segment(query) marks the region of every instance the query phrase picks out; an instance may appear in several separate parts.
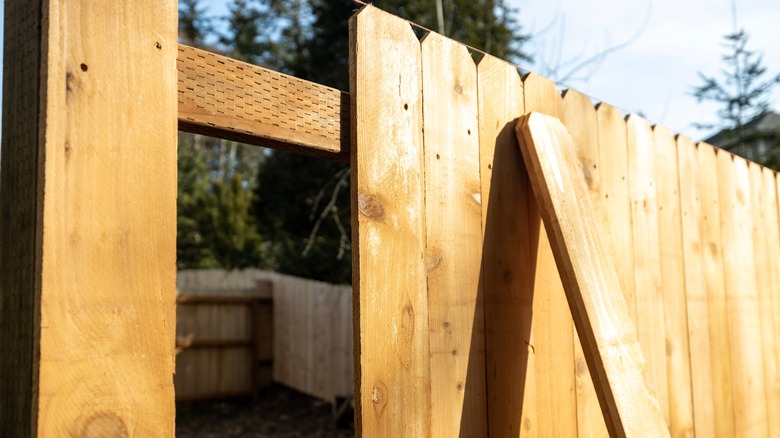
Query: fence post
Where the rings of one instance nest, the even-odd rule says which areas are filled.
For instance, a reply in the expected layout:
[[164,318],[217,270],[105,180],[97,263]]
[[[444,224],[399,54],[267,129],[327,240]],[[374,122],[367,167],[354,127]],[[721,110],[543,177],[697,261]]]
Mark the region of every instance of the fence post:
[[174,436],[174,395],[172,375],[174,368],[177,78],[177,6],[173,0],[106,1],[102,0],[5,0],[2,166],[0,181],[0,436]]

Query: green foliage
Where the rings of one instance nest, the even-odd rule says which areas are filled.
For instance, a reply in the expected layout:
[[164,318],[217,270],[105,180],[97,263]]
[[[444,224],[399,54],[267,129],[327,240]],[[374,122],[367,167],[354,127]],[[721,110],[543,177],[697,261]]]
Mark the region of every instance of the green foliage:
[[178,154],[177,245],[177,265],[178,269],[195,268],[241,268],[261,265],[263,244],[255,219],[249,212],[253,199],[252,185],[256,175],[257,152],[242,145],[180,132]]
[[270,245],[268,261],[271,266],[280,272],[335,283],[347,283],[351,282],[350,221],[349,179],[348,168],[343,164],[285,152],[274,152],[261,165],[258,173],[257,196],[252,211],[258,222],[260,232]]
[[721,70],[721,79],[699,73],[703,85],[695,87],[693,93],[698,101],[714,101],[722,106],[716,113],[720,120],[713,124],[697,124],[701,128],[721,128],[728,139],[729,149],[744,148],[751,140],[744,128],[749,121],[769,111],[769,94],[773,87],[780,82],[780,73],[768,79],[763,79],[766,71],[760,54],[747,49],[749,36],[744,29],[724,36],[726,53],[721,57],[725,67]]
[[441,33],[463,43],[503,59],[513,62],[531,59],[528,55],[522,51],[522,45],[530,38],[522,33],[518,23],[514,17],[515,10],[509,7],[504,0],[442,0],[442,16],[443,22],[439,23],[436,7],[436,1],[402,0],[377,0],[372,3],[382,9],[398,15],[424,27]]
[[199,4],[199,0],[179,0],[179,31],[180,39],[187,44],[194,46],[203,46],[206,35],[212,31],[211,22],[205,15],[205,10]]

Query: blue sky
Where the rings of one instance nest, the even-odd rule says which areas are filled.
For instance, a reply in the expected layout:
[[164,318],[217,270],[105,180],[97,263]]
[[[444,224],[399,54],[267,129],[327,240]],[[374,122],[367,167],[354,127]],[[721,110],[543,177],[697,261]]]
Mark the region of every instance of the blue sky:
[[[572,81],[570,85],[578,90],[630,112],[640,112],[653,122],[662,124],[676,132],[681,132],[699,140],[711,132],[693,129],[693,122],[714,122],[716,105],[699,105],[690,94],[692,87],[700,83],[697,71],[716,76],[721,68],[722,36],[733,29],[731,0],[624,0],[508,0],[520,11],[519,18],[526,31],[536,36],[529,47],[535,52],[537,62],[530,70],[544,70],[544,60],[556,59],[557,47],[563,47],[561,59],[573,59],[578,52],[593,53],[597,50],[625,41],[642,29],[645,22],[644,29],[631,45],[609,56],[587,81]],[[738,0],[736,4],[738,26],[745,28],[751,36],[749,47],[762,51],[770,73],[780,73],[780,2],[773,0]],[[780,87],[776,87],[772,97],[772,107],[780,112]],[[554,20],[566,22],[562,39],[559,24],[540,34]]]
[[[693,122],[714,122],[715,105],[698,104],[690,94],[692,86],[699,84],[698,71],[714,74],[721,68],[720,60],[722,36],[732,30],[732,0],[507,0],[519,12],[517,17],[526,32],[533,36],[532,42],[525,47],[535,56],[535,62],[525,67],[529,70],[549,74],[566,70],[555,66],[580,56],[586,58],[600,50],[625,42],[642,30],[629,46],[609,56],[586,78],[573,78],[566,83],[584,93],[629,112],[642,112],[651,122],[663,124],[676,132],[682,132],[697,140],[707,136],[710,132],[694,129]],[[765,64],[771,73],[780,71],[780,0],[737,0],[737,23],[751,34],[751,48],[763,51]],[[225,15],[225,0],[205,0],[204,5],[212,15]],[[780,112],[780,87],[776,87],[772,97],[772,107]],[[4,17],[0,13],[0,26]]]

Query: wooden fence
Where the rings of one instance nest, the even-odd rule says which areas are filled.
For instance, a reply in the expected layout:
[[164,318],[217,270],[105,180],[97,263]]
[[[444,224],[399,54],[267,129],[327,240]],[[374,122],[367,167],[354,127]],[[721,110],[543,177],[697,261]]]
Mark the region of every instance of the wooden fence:
[[673,436],[772,436],[780,433],[780,348],[780,237],[778,233],[778,179],[774,172],[706,144],[699,144],[604,103],[594,106],[589,98],[571,89],[561,94],[555,83],[532,73],[522,78],[514,66],[486,55],[476,64],[465,47],[431,32],[420,42],[406,22],[369,6],[353,17],[351,29],[353,121],[352,177],[358,297],[360,389],[357,404],[358,429],[366,436],[589,436],[605,436],[605,425],[546,234],[529,183],[514,131],[516,117],[534,110],[560,118],[574,137],[578,156],[646,361],[646,377]]
[[335,397],[352,395],[354,386],[352,351],[352,305],[351,288],[292,277],[254,269],[240,271],[204,270],[180,271],[177,277],[179,292],[177,303],[177,372],[174,379],[177,401],[187,401],[251,396],[273,380],[327,401],[333,401]]
[[[646,375],[673,436],[776,436],[780,431],[780,372],[777,342],[780,338],[780,249],[777,174],[649,123],[569,90],[562,95],[554,83],[534,74],[521,78],[514,67],[487,55],[475,64],[465,48],[431,32],[421,43],[406,22],[368,6],[350,20],[351,93],[345,93],[176,44],[176,2],[137,0],[117,8],[110,2],[86,0],[73,7],[62,0],[6,0],[0,229],[0,436],[174,436],[175,277],[176,125],[188,130],[331,159],[350,158],[352,174],[356,404],[356,433],[371,437],[412,436],[603,436],[604,423],[545,232],[518,148],[513,126],[518,117],[533,110],[561,118],[574,137],[582,167],[647,362]],[[254,110],[273,98],[278,111]]]
[[212,293],[206,296],[207,289],[201,289],[199,294],[180,291],[177,297],[177,359],[174,383],[177,401],[190,401],[255,396],[261,388],[270,384],[272,376],[273,338],[271,282],[259,281],[256,287],[239,294],[234,291],[229,295]]

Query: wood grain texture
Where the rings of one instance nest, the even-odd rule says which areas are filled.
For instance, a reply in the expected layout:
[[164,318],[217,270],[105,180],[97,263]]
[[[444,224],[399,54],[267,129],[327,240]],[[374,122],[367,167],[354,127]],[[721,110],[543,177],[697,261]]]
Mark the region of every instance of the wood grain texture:
[[774,244],[771,239],[770,228],[776,231],[779,225],[776,221],[772,223],[768,222],[766,205],[775,205],[775,184],[764,185],[763,167],[750,161],[748,168],[750,183],[752,228],[757,295],[760,319],[761,340],[764,374],[769,436],[775,437],[780,436],[780,424],[773,420],[780,418],[780,371],[778,367],[777,347],[778,341],[775,337],[775,330],[776,320],[779,316],[774,314],[772,274],[775,261],[771,259],[770,245]]
[[[704,245],[704,271],[709,317],[709,337],[711,357],[713,405],[715,414],[712,418],[715,429],[715,436],[735,436],[734,404],[732,378],[732,368],[730,360],[730,345],[727,298],[725,286],[724,254],[719,187],[719,176],[716,151],[711,145],[700,143],[698,147],[699,181],[699,188],[701,192],[703,247]],[[695,400],[695,404],[707,403]]]
[[598,209],[602,223],[607,234],[607,243],[620,280],[621,288],[633,321],[637,322],[636,288],[635,284],[633,236],[631,203],[628,177],[627,128],[621,112],[608,104],[601,103],[596,106],[599,134],[599,147],[600,191],[601,199]]
[[350,23],[351,106],[352,110],[351,187],[352,193],[354,315],[356,331],[355,342],[356,434],[368,437],[411,436],[430,436],[431,427],[429,338],[425,253],[424,156],[422,130],[421,59],[419,42],[408,23],[368,5],[352,17]]
[[[762,206],[765,212],[765,219],[764,238],[766,239],[768,252],[767,257],[771,264],[768,269],[770,285],[767,290],[772,300],[767,305],[771,306],[774,319],[774,347],[777,359],[780,362],[780,234],[780,226],[774,225],[779,223],[778,210],[778,203],[780,199],[780,192],[777,185],[777,173],[771,169],[763,168],[763,186],[767,193],[766,201]],[[780,413],[768,411],[769,418],[780,418]],[[776,377],[769,383],[776,388],[780,382]]]
[[[563,93],[563,107],[561,120],[571,133],[582,173],[586,181],[594,208],[598,208],[600,179],[598,166],[599,158],[598,123],[595,109],[590,98],[570,88]],[[589,437],[604,437],[608,434],[604,420],[582,346],[575,328],[575,368],[578,436]]]
[[[703,199],[700,184],[701,176],[698,156],[700,152],[687,137],[677,136],[679,171],[680,211],[682,222],[682,245],[685,295],[687,311],[688,340],[690,351],[690,383],[693,408],[693,424],[696,434],[700,436],[715,436],[715,412],[713,400],[713,388],[712,359],[710,337],[710,323],[709,302],[705,274],[705,258],[704,251],[708,250],[704,243]],[[673,408],[678,393],[689,393],[682,387],[673,390],[672,380],[676,377],[670,371],[670,395]]]
[[761,332],[760,313],[756,283],[751,211],[751,192],[747,161],[719,150],[717,162],[723,242],[725,279],[732,374],[732,384],[734,395],[735,432],[737,436],[768,436],[768,426]]
[[[666,298],[684,302],[684,278],[681,270],[670,272],[670,268],[681,267],[681,236],[679,232],[679,200],[665,190],[677,186],[677,174],[664,174],[665,181],[656,176],[656,170],[662,169],[668,164],[658,162],[658,147],[654,145],[651,127],[647,121],[635,115],[631,115],[626,118],[627,141],[628,176],[633,236],[637,330],[640,344],[647,360],[655,394],[662,406],[670,403],[667,370],[669,347],[672,346],[678,350],[677,355],[684,354],[687,360],[687,332],[672,334],[665,325]],[[664,259],[669,255],[668,247],[680,250],[672,255],[672,260]],[[677,201],[676,208],[671,209],[665,204]],[[674,383],[690,388],[690,381]],[[667,419],[668,425],[672,425],[671,416]],[[672,212],[671,217],[660,213]],[[672,428],[672,436],[679,436]],[[665,157],[664,161],[676,161]],[[683,340],[686,348],[680,348]],[[675,392],[679,390],[681,386],[675,386]]]
[[2,407],[1,436],[174,436],[173,382],[175,329],[176,125],[175,75],[177,10],[175,3],[143,0],[127,3],[89,1],[6,2],[6,87],[3,125],[2,228],[3,351],[3,400],[15,400]]
[[347,93],[318,84],[249,64],[220,55],[180,44],[177,59],[178,81],[178,117],[180,130],[251,144],[336,160],[349,160],[349,97]]
[[467,49],[454,41],[431,32],[422,40],[423,106],[425,156],[426,210],[426,255],[430,340],[432,436],[485,436],[487,432],[484,311],[481,281],[482,238],[477,85],[477,69]]
[[44,121],[40,117],[40,101],[46,95],[41,86],[42,76],[46,78],[45,61],[47,54],[42,23],[42,1],[9,0],[5,2],[2,122],[2,171],[0,175],[0,282],[0,352],[0,403],[0,435],[22,437],[37,436],[37,400],[38,386],[36,357],[39,353],[40,247],[42,208],[41,201],[43,172],[40,168],[44,149],[39,140],[39,134]]
[[[668,420],[672,436],[684,436],[692,431],[694,425],[691,386],[691,376],[687,302],[685,292],[684,247],[692,242],[683,240],[680,188],[679,182],[681,170],[678,164],[678,144],[669,131],[662,128],[656,128],[654,146],[658,192],[658,211],[661,263],[663,278],[662,284],[665,328],[666,352],[666,367],[668,375]],[[663,391],[662,383],[658,383],[659,391]],[[692,145],[684,144],[687,148],[692,149]]]
[[532,113],[523,117],[517,126],[521,149],[530,173],[531,182],[550,238],[571,311],[586,354],[608,428],[612,436],[668,436],[668,430],[658,405],[645,380],[646,367],[633,324],[628,313],[617,275],[608,252],[588,194],[588,189],[575,153],[572,138],[561,122],[553,117]]
[[[544,223],[540,223],[535,262],[535,285],[533,295],[533,309],[530,341],[535,366],[537,431],[544,436],[574,436],[577,431],[576,414],[575,373],[571,365],[574,361],[573,324],[563,288]],[[562,114],[562,98],[555,83],[531,72],[523,80],[525,113],[533,111],[557,117]],[[529,221],[541,222],[537,202],[529,202]]]
[[535,390],[534,371],[534,357],[530,348],[533,305],[534,269],[532,259],[535,255],[539,221],[529,221],[530,187],[514,129],[514,122],[524,111],[522,81],[515,66],[490,56],[486,56],[478,63],[478,80],[482,227],[484,236],[482,270],[484,293],[486,344],[487,397],[489,436],[494,437],[534,436],[536,432],[536,419],[533,395]]

